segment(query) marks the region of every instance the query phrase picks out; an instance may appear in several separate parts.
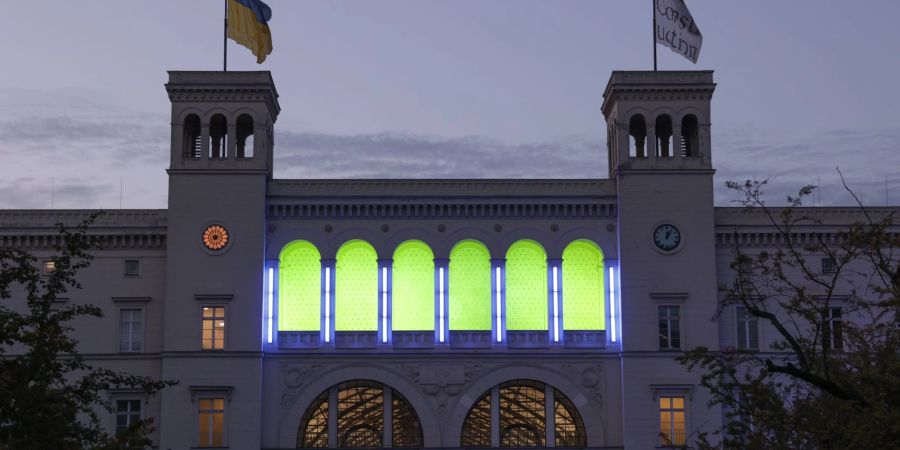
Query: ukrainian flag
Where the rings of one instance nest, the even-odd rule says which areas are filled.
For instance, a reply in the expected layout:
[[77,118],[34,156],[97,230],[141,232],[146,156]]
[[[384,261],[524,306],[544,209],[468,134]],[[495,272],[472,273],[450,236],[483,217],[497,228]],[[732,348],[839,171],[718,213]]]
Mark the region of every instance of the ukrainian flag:
[[271,18],[272,14],[271,8],[260,0],[228,0],[227,36],[235,41],[251,50],[253,54],[257,56],[257,62],[262,63],[273,50],[270,30],[267,23]]

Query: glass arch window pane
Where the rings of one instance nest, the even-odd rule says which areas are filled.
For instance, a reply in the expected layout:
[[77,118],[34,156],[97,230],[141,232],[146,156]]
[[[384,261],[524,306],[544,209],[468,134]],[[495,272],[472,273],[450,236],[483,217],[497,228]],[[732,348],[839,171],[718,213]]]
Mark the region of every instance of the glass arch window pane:
[[398,246],[394,253],[392,273],[392,329],[400,331],[434,331],[434,285],[435,281],[433,252],[428,245],[420,241],[406,241]]
[[328,448],[328,412],[329,408],[328,397],[329,392],[325,391],[315,399],[307,410],[302,421],[298,435],[298,441],[297,446],[301,448]]
[[335,303],[335,331],[378,331],[378,271],[377,254],[375,250],[369,243],[359,240],[354,240],[346,243],[338,250],[336,260]]
[[314,245],[307,241],[295,241],[286,245],[281,252],[279,258],[278,326],[280,331],[319,331],[320,327],[321,281],[321,263],[320,253]]
[[491,401],[490,390],[479,400],[475,403],[468,413],[462,428],[461,439],[461,446],[466,447],[491,447]]
[[599,247],[592,242],[584,240],[577,240],[568,245],[563,253],[563,287],[563,330],[605,330],[605,305],[603,255]]
[[500,391],[500,406],[499,411],[500,441],[501,447],[545,447],[546,423],[544,385],[540,383],[520,381],[501,385]]
[[381,386],[365,382],[353,382],[342,386],[338,392],[338,447],[350,447],[354,448],[367,447],[379,447],[383,446],[384,412],[383,406],[384,396]]
[[424,441],[421,423],[415,411],[405,398],[398,391],[392,391],[392,443],[393,447],[422,447]]
[[491,331],[491,269],[490,254],[487,248],[479,242],[470,240],[461,242],[454,247],[450,254],[449,277],[449,326],[451,330],[486,331]]
[[586,447],[586,434],[583,422],[575,407],[567,397],[563,395],[559,390],[554,391],[555,431],[555,447]]
[[508,330],[548,330],[547,277],[547,260],[545,251],[537,242],[526,240],[520,240],[511,245],[506,255],[506,314]]

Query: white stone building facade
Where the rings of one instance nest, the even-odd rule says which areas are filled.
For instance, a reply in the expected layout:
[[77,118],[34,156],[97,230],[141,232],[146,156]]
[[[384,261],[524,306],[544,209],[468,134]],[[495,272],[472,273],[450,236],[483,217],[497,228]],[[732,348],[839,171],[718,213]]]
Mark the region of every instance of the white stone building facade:
[[[76,323],[81,350],[93,364],[180,382],[152,399],[128,391],[110,392],[117,409],[108,419],[111,429],[137,417],[155,419],[158,448],[282,449],[304,447],[552,447],[649,449],[682,442],[698,431],[722,427],[722,410],[708,407],[709,396],[673,357],[694,346],[765,346],[766,330],[731,310],[714,320],[719,297],[718,286],[729,280],[735,228],[747,245],[767,246],[772,228],[735,208],[714,208],[710,105],[715,86],[711,71],[612,73],[602,109],[607,119],[609,176],[594,179],[372,180],[274,179],[275,122],[281,107],[269,72],[171,72],[166,88],[173,106],[168,210],[109,210],[90,230],[109,242],[82,277],[84,290],[71,292],[67,301],[102,306],[106,317]],[[0,245],[24,248],[43,258],[50,257],[56,222],[78,223],[91,212],[64,210],[0,210]],[[854,209],[815,208],[834,230],[857,218]]]

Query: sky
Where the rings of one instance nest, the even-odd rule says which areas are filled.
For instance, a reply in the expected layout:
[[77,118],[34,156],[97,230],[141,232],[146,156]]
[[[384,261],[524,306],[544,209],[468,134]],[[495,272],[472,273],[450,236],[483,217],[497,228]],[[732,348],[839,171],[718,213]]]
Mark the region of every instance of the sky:
[[[271,70],[283,108],[276,124],[275,178],[604,178],[608,176],[602,94],[611,71],[652,69],[651,0],[269,0],[274,51],[262,65],[245,49],[229,41],[229,70]],[[29,0],[3,0],[0,38],[0,208],[166,208],[170,109],[164,86],[168,70],[221,70],[223,0]],[[713,69],[717,86],[712,109],[712,138],[717,206],[731,206],[736,196],[724,187],[725,180],[770,180],[765,192],[774,205],[807,183],[821,186],[811,205],[851,205],[836,168],[866,205],[900,205],[900,26],[900,2],[885,0],[846,2],[814,0],[686,0],[705,40],[696,65],[659,46],[660,70]]]

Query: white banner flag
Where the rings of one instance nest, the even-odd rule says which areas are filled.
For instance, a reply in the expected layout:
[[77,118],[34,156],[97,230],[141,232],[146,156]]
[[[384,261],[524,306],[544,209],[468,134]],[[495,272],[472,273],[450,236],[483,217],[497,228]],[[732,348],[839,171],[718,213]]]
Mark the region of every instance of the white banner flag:
[[656,42],[670,48],[673,52],[678,53],[694,63],[697,63],[702,43],[702,36],[683,0],[654,0],[655,18],[656,27],[655,31]]

